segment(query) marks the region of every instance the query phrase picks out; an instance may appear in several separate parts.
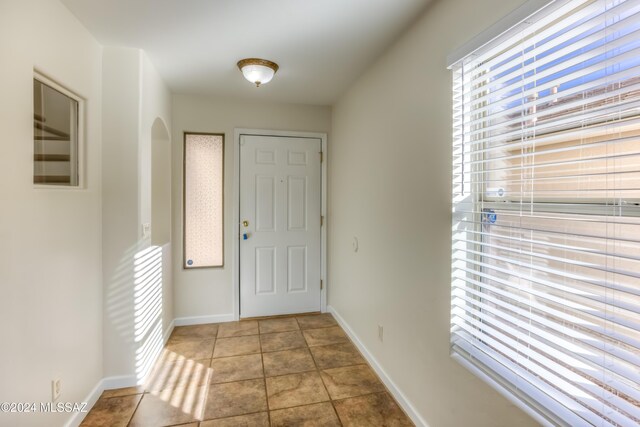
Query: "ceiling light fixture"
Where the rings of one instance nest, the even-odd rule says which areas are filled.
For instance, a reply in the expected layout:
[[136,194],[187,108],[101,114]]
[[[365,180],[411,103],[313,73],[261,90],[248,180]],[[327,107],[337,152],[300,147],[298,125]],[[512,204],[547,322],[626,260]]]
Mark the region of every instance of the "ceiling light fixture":
[[240,60],[240,61],[236,64],[246,79],[258,87],[262,84],[265,84],[272,80],[273,77],[280,67],[277,64],[271,61],[257,58],[248,58]]

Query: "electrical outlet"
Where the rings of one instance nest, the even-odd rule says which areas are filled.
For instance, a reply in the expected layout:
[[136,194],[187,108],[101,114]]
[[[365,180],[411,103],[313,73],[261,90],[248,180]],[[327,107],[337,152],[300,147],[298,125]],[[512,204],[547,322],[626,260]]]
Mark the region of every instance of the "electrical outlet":
[[52,401],[56,401],[60,396],[61,392],[61,380],[59,379],[54,379],[51,381],[52,391]]
[[384,332],[383,327],[382,325],[378,325],[378,337],[381,342],[383,342],[383,336]]

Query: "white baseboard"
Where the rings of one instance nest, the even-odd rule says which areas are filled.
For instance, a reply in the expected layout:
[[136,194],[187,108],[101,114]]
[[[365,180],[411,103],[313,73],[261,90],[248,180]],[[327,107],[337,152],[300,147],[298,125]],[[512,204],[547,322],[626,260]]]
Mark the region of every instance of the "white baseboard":
[[163,346],[166,344],[170,336],[174,329],[175,325],[175,319],[171,321],[171,322],[165,331],[163,337]]
[[326,310],[333,315],[336,320],[356,346],[380,378],[396,400],[416,425],[420,427],[428,427],[427,423],[419,414],[411,403],[383,369],[379,363],[346,322],[334,308],[329,305]]
[[[124,375],[122,376],[118,376],[106,377],[100,380],[89,394],[83,401],[87,403],[86,410],[88,412],[74,413],[72,416],[64,426],[67,427],[78,427],[82,422],[86,415],[96,403],[103,391],[107,390],[138,386],[138,378],[134,375]],[[172,320],[163,335],[163,348],[174,329],[175,320]]]
[[97,384],[83,401],[87,403],[86,412],[74,412],[71,417],[64,425],[64,427],[76,427],[80,426],[86,415],[91,409],[93,407],[104,390],[103,385],[104,379],[98,382]]
[[104,390],[136,386],[137,381],[135,375],[130,376],[120,376],[108,377],[101,379],[82,402],[86,402],[87,404],[86,409],[85,407],[86,412],[74,412],[71,417],[64,426],[67,427],[79,427],[87,414],[95,404]]
[[138,385],[138,380],[136,375],[125,375],[121,376],[117,376],[107,377],[102,379],[102,391],[129,387],[133,387]]
[[226,314],[224,315],[218,315],[198,316],[177,318],[173,321],[175,326],[183,326],[203,324],[212,323],[216,323],[229,322],[234,320],[234,314]]
[[[74,413],[64,426],[67,427],[77,427],[80,425],[87,413],[95,404],[104,390],[137,386],[138,380],[134,374],[130,376],[119,376],[107,377],[100,380],[89,394],[83,401],[87,403],[86,412],[78,413]],[[228,314],[224,315],[220,315],[200,316],[177,318],[171,322],[163,334],[163,347],[168,340],[175,326],[183,326],[213,323],[229,322],[234,320],[234,314]]]

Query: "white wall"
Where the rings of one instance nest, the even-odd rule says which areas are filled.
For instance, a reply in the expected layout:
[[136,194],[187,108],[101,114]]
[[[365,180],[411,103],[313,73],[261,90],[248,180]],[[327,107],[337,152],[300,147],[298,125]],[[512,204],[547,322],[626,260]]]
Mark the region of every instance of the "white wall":
[[[0,128],[2,132],[2,146],[0,158],[0,303],[0,402],[51,402],[51,379],[58,377],[63,381],[60,401],[81,402],[102,376],[101,195],[101,77],[102,48],[77,20],[58,1],[40,0],[0,1]],[[35,189],[32,183],[33,165],[33,73],[35,68],[86,99],[86,189]],[[70,414],[39,414],[0,415],[0,425],[40,426],[62,424]]]
[[[172,94],[158,73],[146,54],[142,52],[141,64],[142,70],[141,74],[142,84],[140,132],[140,210],[141,214],[140,223],[152,223],[153,194],[155,189],[156,201],[158,205],[158,210],[166,209],[166,211],[156,215],[158,219],[157,223],[162,227],[167,226],[166,230],[159,232],[163,255],[162,268],[162,298],[163,302],[162,329],[163,333],[167,331],[174,318],[173,301],[173,283],[172,258],[173,244],[171,240],[171,181],[172,177],[171,162]],[[157,170],[156,188],[152,187],[153,180],[152,161],[154,152],[152,144],[156,144],[156,161],[155,166],[165,170]],[[152,244],[151,240],[147,237],[146,244]],[[167,188],[158,188],[161,184]],[[161,132],[154,134],[154,129]]]
[[106,376],[131,375],[135,369],[132,355],[135,351],[133,339],[133,256],[143,246],[138,244],[139,233],[138,220],[138,138],[140,82],[139,77],[139,51],[133,49],[105,48],[103,72],[104,76],[103,90],[104,96],[103,121],[103,224],[103,265],[105,306],[104,313],[104,368]]
[[[172,155],[173,167],[173,221],[175,314],[176,318],[226,315],[230,317],[233,313],[232,262],[233,217],[232,192],[234,168],[233,147],[234,128],[245,128],[320,132],[329,133],[331,125],[330,107],[264,103],[183,95],[173,95],[173,151]],[[184,131],[221,133],[225,133],[224,210],[224,268],[206,269],[183,270],[182,265],[182,187],[183,135]],[[329,136],[329,146],[331,146],[331,136]]]
[[152,126],[151,155],[152,159],[151,164],[151,241],[153,245],[163,245],[170,242],[171,234],[171,145],[169,132],[163,121],[158,117]]
[[[348,91],[334,106],[332,118],[333,138],[329,152],[329,304],[343,317],[429,426],[523,426],[536,423],[449,357],[449,341],[451,209],[451,74],[446,68],[446,55],[521,4],[523,0],[439,0],[428,7],[424,14]],[[384,325],[384,344],[377,339],[378,325]],[[355,235],[359,240],[359,252],[353,252],[351,241]]]
[[[151,188],[152,128],[158,117],[165,125],[171,123],[171,95],[144,53],[138,49],[106,47],[104,51],[103,78],[104,107],[103,122],[103,180],[104,186],[103,209],[103,247],[105,308],[104,313],[104,375],[108,377],[119,376],[125,377],[129,383],[141,380],[150,361],[160,349],[162,336],[173,318],[172,297],[171,244],[152,250],[150,237],[142,235],[142,223],[151,223]],[[139,309],[146,305],[141,299],[144,294],[147,302],[155,301],[142,315]],[[150,328],[141,328],[146,323],[144,316],[150,316]],[[155,300],[155,295],[162,295],[161,299]],[[142,350],[151,347],[149,353]]]

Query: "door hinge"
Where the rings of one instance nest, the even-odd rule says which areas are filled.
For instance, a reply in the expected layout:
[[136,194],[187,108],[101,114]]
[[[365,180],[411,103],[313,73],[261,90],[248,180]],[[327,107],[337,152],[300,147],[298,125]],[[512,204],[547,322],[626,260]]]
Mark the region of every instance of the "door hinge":
[[320,156],[320,161],[322,164],[323,160],[324,156],[323,157],[323,152],[319,152]]
[[322,291],[323,287],[323,280],[321,280],[320,283],[320,288]]
[[324,216],[321,215],[320,219],[320,223],[321,227],[323,226],[324,222]]

